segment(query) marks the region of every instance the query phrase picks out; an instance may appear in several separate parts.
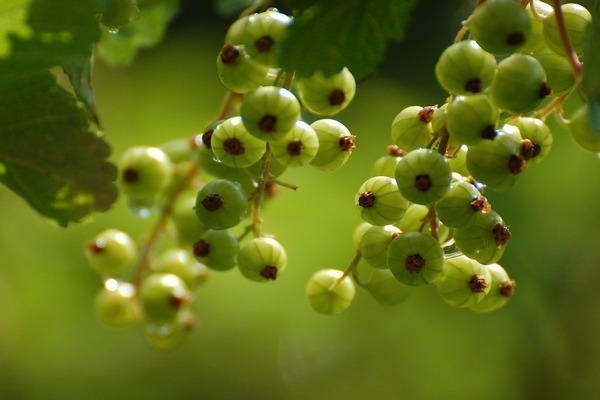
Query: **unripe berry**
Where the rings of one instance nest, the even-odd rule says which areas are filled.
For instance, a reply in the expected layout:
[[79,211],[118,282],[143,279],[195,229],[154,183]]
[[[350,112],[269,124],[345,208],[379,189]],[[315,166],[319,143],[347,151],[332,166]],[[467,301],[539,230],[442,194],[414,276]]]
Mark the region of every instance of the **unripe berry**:
[[85,247],[85,255],[91,267],[98,273],[103,276],[110,277],[117,277],[122,275],[127,268],[131,266],[137,256],[137,251],[136,244],[127,233],[116,229],[107,229],[94,237]]
[[321,119],[314,122],[310,125],[316,133],[319,140],[319,148],[317,153],[309,164],[323,170],[328,171],[337,169],[346,163],[355,149],[355,138],[345,126],[337,120],[331,119]]
[[363,284],[362,287],[367,290],[372,297],[379,303],[388,306],[396,305],[405,301],[411,290],[411,286],[404,284],[397,280],[391,271],[387,269],[373,269]]
[[[583,56],[586,37],[586,33],[592,21],[592,15],[584,6],[574,3],[561,4],[561,8],[569,39],[575,51],[579,57]],[[566,56],[564,45],[560,35],[560,32],[554,12],[544,19],[543,24],[543,33],[545,41],[550,49],[560,55]]]
[[508,300],[512,297],[516,285],[515,281],[510,279],[509,275],[503,267],[497,264],[491,264],[486,267],[490,273],[491,278],[490,285],[490,290],[482,300],[468,307],[474,311],[484,313],[493,311],[500,308],[505,305]]
[[122,154],[118,164],[120,170],[119,179],[119,183],[124,193],[132,198],[141,199],[153,198],[155,196],[168,185],[173,171],[173,167],[171,162],[167,155],[160,149],[156,147],[140,146],[135,146],[127,150]]
[[433,139],[431,123],[436,107],[409,106],[398,113],[392,123],[391,134],[393,143],[404,151],[409,151],[426,146]]
[[141,284],[139,295],[145,317],[147,321],[159,324],[169,322],[175,318],[179,310],[191,300],[191,293],[181,278],[173,274],[157,273],[152,273],[144,278]]
[[394,238],[388,249],[387,263],[390,270],[399,281],[407,285],[416,286],[424,285],[432,282],[439,276],[442,271],[444,262],[444,253],[442,248],[438,241],[426,234],[419,232],[406,232]]
[[237,237],[230,230],[208,230],[198,238],[196,242],[192,245],[192,252],[198,260],[212,270],[225,271],[233,268],[237,265],[239,246]]
[[343,271],[334,269],[325,269],[316,272],[310,277],[305,290],[310,306],[316,311],[325,314],[337,314],[346,310],[354,300],[355,290],[354,284],[349,276],[344,277]]
[[231,91],[237,93],[247,93],[256,89],[260,86],[267,76],[269,72],[269,68],[251,59],[244,46],[227,43],[221,50],[216,60],[217,74],[222,84]]
[[387,260],[387,250],[393,239],[394,239],[402,233],[400,229],[392,225],[386,225],[384,226],[373,226],[366,230],[363,234],[360,241],[360,250],[363,258],[372,268],[384,269],[388,269]]
[[497,135],[496,126],[498,119],[499,113],[497,108],[485,93],[471,96],[457,96],[448,107],[446,115],[446,127],[452,138],[456,142],[464,144],[468,146],[475,145],[485,140],[492,140]]
[[491,279],[491,274],[486,266],[463,255],[451,258],[445,261],[444,269],[442,273],[435,282],[437,292],[445,302],[452,306],[459,307],[468,307],[484,299],[486,295],[490,291]]
[[324,116],[329,116],[337,114],[348,106],[354,97],[356,89],[356,83],[352,74],[347,68],[343,68],[339,73],[326,77],[318,70],[312,77],[298,79],[297,83],[298,95],[303,106],[309,111],[314,114]]
[[96,312],[102,321],[110,326],[117,327],[122,327],[130,325],[135,322],[140,318],[139,308],[135,296],[135,288],[132,284],[112,279],[108,279],[101,290],[97,294],[94,301],[94,307]]
[[411,151],[404,156],[399,162],[396,168],[395,175],[396,181],[401,195],[410,202],[425,205],[435,202],[445,195],[449,189],[451,180],[451,170],[445,157],[434,151],[429,149],[424,148]]
[[276,280],[280,273],[284,270],[287,265],[287,256],[284,248],[279,242],[272,238],[261,237],[252,239],[241,248],[238,258],[238,267],[243,276],[254,281],[263,282]]
[[600,152],[600,132],[592,125],[592,118],[589,110],[590,106],[587,104],[583,104],[576,111],[571,118],[568,125],[573,139],[579,146],[585,150],[596,153]]
[[454,237],[457,248],[466,256],[483,264],[489,264],[496,263],[502,256],[511,237],[511,232],[498,213],[493,210],[487,213],[478,213],[475,222],[471,225],[465,228],[454,230]]
[[237,116],[228,119],[219,124],[214,131],[211,137],[211,149],[216,159],[228,166],[236,168],[244,168],[256,163],[262,158],[266,150],[266,143],[250,134],[243,123],[241,117]]
[[237,225],[240,221],[246,217],[248,207],[248,203],[246,195],[239,183],[224,179],[216,179],[204,185],[198,193],[195,208],[196,215],[202,224],[208,228],[218,230],[230,228]]
[[408,201],[400,194],[396,182],[393,178],[382,176],[377,176],[368,179],[360,187],[355,197],[355,204],[360,214],[362,219],[374,225],[386,225],[394,223],[400,220],[404,214],[408,205]]

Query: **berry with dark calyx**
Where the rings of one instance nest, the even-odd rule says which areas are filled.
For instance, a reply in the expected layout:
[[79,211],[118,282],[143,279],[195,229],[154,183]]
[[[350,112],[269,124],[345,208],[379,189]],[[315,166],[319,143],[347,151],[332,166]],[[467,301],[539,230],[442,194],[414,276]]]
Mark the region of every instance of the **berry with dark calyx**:
[[198,193],[196,200],[195,211],[196,215],[202,224],[208,228],[217,230],[230,228],[236,225],[247,216],[248,204],[248,200],[246,194],[239,183],[224,179],[215,179],[202,187]]
[[247,93],[259,88],[268,75],[269,68],[255,61],[248,55],[244,46],[240,45],[235,45],[227,43],[222,48],[216,60],[217,72],[219,79],[224,86],[231,91],[237,93]]
[[494,56],[480,47],[474,40],[465,40],[453,44],[443,51],[435,66],[435,74],[438,81],[442,87],[452,94],[463,95],[469,95],[484,92],[489,86],[493,80],[496,72],[496,60]]
[[396,279],[392,272],[388,269],[372,269],[369,274],[368,278],[364,282],[361,287],[367,290],[372,297],[379,303],[383,305],[390,306],[397,305],[405,301],[411,290],[411,286],[404,284]]
[[451,136],[454,141],[468,146],[475,145],[485,140],[492,140],[497,136],[496,125],[498,121],[499,113],[498,109],[485,93],[471,96],[457,96],[448,107],[446,114],[446,127]]
[[511,233],[508,227],[498,213],[493,210],[487,213],[478,213],[475,222],[471,225],[465,228],[454,230],[454,238],[456,246],[464,255],[483,264],[489,264],[496,263],[502,256],[511,237]]
[[401,158],[406,152],[395,145],[389,145],[387,148],[387,154],[377,159],[374,164],[371,173],[372,176],[383,176],[394,177],[397,164]]
[[245,95],[241,105],[240,114],[243,123],[247,131],[256,138],[266,141],[274,141],[282,139],[295,125],[300,116],[300,103],[293,93],[284,88],[273,86],[262,86]]
[[392,224],[400,220],[404,214],[408,205],[408,201],[402,197],[398,189],[395,179],[383,176],[378,176],[367,179],[360,187],[355,197],[355,204],[363,220],[374,225],[385,225]]
[[98,234],[90,241],[85,246],[84,251],[89,264],[96,272],[102,276],[109,277],[117,277],[122,275],[133,263],[137,256],[137,246],[131,237],[126,233],[120,230],[114,229],[108,229]]
[[484,183],[486,186],[495,191],[505,191],[514,185],[520,175],[524,170],[526,166],[526,159],[522,156],[521,151],[522,139],[518,129],[514,126],[505,124],[500,130],[498,134],[494,140],[481,142],[478,145],[469,147],[466,159],[468,169],[476,180]]
[[120,281],[113,279],[108,279],[102,288],[97,294],[94,301],[94,307],[96,312],[102,321],[106,324],[113,327],[121,327],[128,326],[140,319],[140,312],[136,298],[136,292],[135,288],[131,283]]
[[355,136],[351,134],[347,127],[337,120],[331,119],[320,119],[310,124],[316,133],[319,140],[319,148],[317,153],[310,163],[313,166],[326,171],[334,170],[340,167],[346,163],[355,149]]
[[309,279],[305,291],[310,306],[316,311],[323,314],[338,314],[344,311],[349,307],[353,300],[355,295],[355,287],[353,282],[349,276],[345,276],[343,271],[335,269],[324,269],[316,272]]
[[[532,0],[526,7],[531,23],[531,32],[526,42],[519,50],[521,53],[536,53],[547,49],[547,45],[543,33],[543,21],[551,15],[554,11],[551,5],[540,0]],[[535,16],[532,10],[533,6],[535,9]]]
[[[567,32],[570,42],[578,57],[583,57],[587,31],[592,22],[592,15],[584,6],[574,3],[566,3],[561,5],[561,9]],[[566,56],[564,45],[560,35],[560,30],[555,15],[556,10],[543,20],[543,34],[546,43],[551,50],[562,56]]]
[[170,273],[179,276],[186,284],[188,288],[193,289],[201,282],[205,280],[207,276],[207,267],[196,260],[190,251],[182,248],[172,248],[159,253],[151,267],[154,272],[163,273]]
[[173,166],[168,156],[160,149],[156,147],[144,146],[136,146],[128,149],[121,155],[118,165],[120,171],[118,179],[119,184],[125,195],[131,198],[142,199],[151,199],[167,186],[171,178],[173,171]]
[[[538,164],[545,159],[552,147],[553,141],[553,136],[549,128],[543,120],[531,117],[521,117],[509,119],[508,123],[518,128],[520,135],[523,140],[521,143],[521,153],[527,161],[528,166]],[[528,154],[527,158],[524,153]]]
[[392,140],[394,144],[405,151],[408,151],[427,146],[433,137],[432,135],[433,131],[431,126],[431,122],[433,118],[433,114],[437,107],[433,106],[432,107],[410,106],[405,108],[397,114],[392,123],[391,132]]
[[515,281],[510,278],[506,270],[498,264],[491,264],[487,266],[487,268],[491,274],[490,289],[484,298],[478,302],[469,306],[470,309],[477,312],[484,313],[490,312],[498,309],[505,305],[513,295],[516,284]]
[[244,28],[244,34],[243,43],[252,59],[268,67],[277,67],[281,45],[287,36],[289,31],[289,27],[292,22],[292,18],[274,9],[270,9],[263,12],[251,14],[247,19]]
[[450,228],[464,228],[474,223],[477,213],[483,213],[491,211],[491,207],[486,198],[482,196],[475,186],[465,181],[461,181],[453,184],[448,193],[441,199],[435,203],[435,208],[437,216],[444,225]]
[[363,258],[371,267],[381,269],[387,269],[387,250],[392,240],[402,233],[400,229],[392,225],[387,225],[383,226],[372,226],[363,233],[360,242],[360,250]]
[[262,158],[266,150],[266,143],[250,134],[245,127],[240,116],[228,118],[214,130],[211,139],[211,148],[215,157],[225,165],[236,168],[244,168],[256,163]]
[[593,126],[589,108],[591,107],[587,104],[583,104],[574,113],[569,122],[568,127],[571,133],[571,136],[578,146],[587,151],[596,153],[600,152],[600,132]]
[[570,63],[568,59],[549,50],[548,50],[532,54],[540,63],[545,71],[547,83],[552,89],[552,95],[557,96],[568,92],[575,86],[575,77],[571,69]]
[[528,13],[517,0],[487,0],[477,6],[467,24],[470,30],[472,38],[485,50],[496,55],[501,55],[513,53],[521,48],[526,42],[531,33],[531,22]]
[[387,257],[387,263],[390,270],[399,281],[410,286],[418,286],[428,284],[436,280],[442,271],[444,263],[444,253],[442,248],[438,241],[428,235],[421,232],[406,232],[394,238],[389,246]]
[[445,261],[444,270],[440,276],[435,282],[436,291],[447,304],[456,307],[468,307],[484,299],[490,290],[492,281],[491,274],[486,265],[482,264],[463,255],[450,258]]
[[496,77],[491,86],[489,92],[491,99],[499,108],[512,113],[526,113],[536,108],[546,97],[552,93],[552,89],[548,84],[546,80],[546,74],[541,64],[537,59],[530,55],[520,54],[516,53],[502,60],[498,65]]
[[304,121],[297,121],[295,125],[289,133],[281,139],[270,143],[270,145],[273,156],[285,166],[298,167],[309,164],[316,155],[319,147],[319,140],[317,135],[313,128]]
[[354,97],[356,89],[356,83],[352,74],[347,68],[343,68],[339,73],[325,77],[322,72],[318,71],[310,77],[297,79],[297,85],[298,95],[303,107],[315,115],[326,116],[334,115],[345,109],[350,103]]
[[250,280],[260,282],[275,281],[287,265],[287,255],[283,246],[276,240],[272,238],[262,237],[252,239],[242,246],[239,253],[238,260],[238,268],[244,277]]
[[105,26],[112,30],[116,30],[128,24],[139,17],[140,12],[137,0],[109,0],[107,6],[101,15],[100,22]]
[[409,152],[399,161],[395,171],[395,177],[401,195],[409,201],[415,203],[425,205],[435,202],[445,195],[449,189],[451,180],[451,171],[448,163],[445,157],[430,149],[423,148],[414,150]]
[[237,264],[238,259],[239,245],[237,237],[230,230],[208,230],[198,238],[191,247],[191,251],[198,261],[202,263],[212,270],[225,271],[234,268]]
[[149,322],[160,324],[172,321],[184,306],[191,301],[192,296],[184,281],[176,275],[165,273],[153,273],[143,278],[139,291],[139,296],[145,320]]
[[[410,204],[401,220],[398,223],[394,224],[404,232],[414,232],[419,231],[431,236],[432,236],[432,230],[430,221],[428,221],[428,215],[430,212],[428,206],[416,204]],[[437,239],[439,243],[444,243],[448,238],[450,233],[450,229],[444,225],[436,218],[435,222]]]

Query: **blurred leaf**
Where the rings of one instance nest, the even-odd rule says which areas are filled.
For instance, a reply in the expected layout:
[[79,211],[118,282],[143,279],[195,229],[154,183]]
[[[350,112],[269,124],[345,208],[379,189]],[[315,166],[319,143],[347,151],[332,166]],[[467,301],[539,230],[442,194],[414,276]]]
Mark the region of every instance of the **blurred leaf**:
[[588,99],[590,108],[590,116],[592,120],[592,124],[597,132],[600,132],[600,52],[598,46],[600,42],[600,0],[595,0],[591,5],[590,10],[592,17],[592,22],[587,32],[584,51],[585,57],[581,86]]
[[215,10],[221,15],[225,17],[232,17],[238,15],[242,11],[249,7],[253,4],[257,2],[257,0],[215,0]]
[[140,49],[151,46],[157,43],[162,39],[168,24],[179,9],[179,0],[139,0],[138,5],[140,12],[140,17],[117,31],[110,31],[107,27],[102,27],[102,37],[98,45],[98,51],[100,56],[108,62],[114,64],[128,64],[134,59]]
[[8,56],[11,49],[11,43],[8,35],[14,35],[26,39],[32,35],[32,31],[26,22],[28,13],[28,7],[31,0],[3,0],[0,4],[0,58]]
[[95,96],[91,81],[92,73],[92,65],[91,58],[87,57],[78,57],[64,63],[62,66],[63,70],[67,75],[79,102],[80,101],[85,105],[86,109],[89,113],[91,119],[98,127],[100,124],[96,110]]
[[[284,69],[294,70],[301,76],[309,76],[320,69],[326,76],[339,72],[343,67],[348,67],[358,80],[374,71],[384,55],[388,40],[402,38],[409,19],[409,15],[417,0],[331,0],[319,2],[302,11],[295,17],[281,54],[281,64]],[[291,5],[299,6],[302,2],[296,1]]]
[[116,168],[105,160],[110,154],[109,146],[88,128],[87,115],[77,104],[73,96],[56,84],[56,78],[48,71],[35,72],[18,75],[18,77],[0,73],[0,92],[4,94],[0,99],[0,180],[22,197],[40,213],[57,221],[61,226],[65,226],[71,221],[79,221],[92,212],[108,210],[116,198],[116,188],[113,183],[116,176]]

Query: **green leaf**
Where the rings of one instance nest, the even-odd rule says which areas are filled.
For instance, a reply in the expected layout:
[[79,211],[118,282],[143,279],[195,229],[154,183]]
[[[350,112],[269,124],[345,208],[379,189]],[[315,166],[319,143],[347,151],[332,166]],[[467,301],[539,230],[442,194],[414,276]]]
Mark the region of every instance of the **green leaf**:
[[[294,70],[301,76],[309,76],[319,70],[328,76],[338,72],[344,67],[348,67],[358,80],[373,72],[384,56],[388,40],[393,39],[398,40],[402,38],[409,18],[409,14],[418,0],[330,0],[319,2],[302,11],[295,17],[288,37],[283,47],[280,61],[283,69]],[[295,0],[294,5],[299,6],[301,2]],[[315,3],[311,1],[306,4]]]
[[9,35],[14,35],[21,38],[26,39],[31,37],[33,33],[31,29],[26,22],[28,14],[28,7],[31,0],[3,0],[0,4],[0,59],[6,57],[10,54],[12,46]]
[[91,80],[92,76],[92,62],[90,57],[77,57],[64,63],[62,66],[63,70],[68,77],[77,99],[83,103],[87,110],[92,121],[95,125],[100,126],[99,119],[96,110],[95,95]]
[[257,3],[257,0],[215,0],[215,9],[219,15],[226,17],[232,17],[237,15],[244,10],[251,6],[252,4]]
[[584,51],[585,59],[581,87],[588,100],[590,109],[590,116],[592,121],[592,125],[600,135],[600,52],[598,46],[600,42],[600,0],[596,0],[592,3],[590,11],[592,15],[592,22],[586,35],[586,39]]
[[3,95],[0,100],[0,181],[27,200],[32,207],[42,214],[57,221],[61,226],[65,226],[71,221],[79,221],[94,211],[105,211],[114,203],[117,194],[115,184],[116,168],[106,160],[110,153],[109,146],[88,128],[87,114],[78,106],[74,97],[55,83],[56,79],[49,71],[40,71],[6,78],[7,74],[0,74],[0,90]]
[[110,31],[107,27],[102,27],[102,38],[98,45],[98,52],[101,57],[109,63],[122,65],[130,63],[135,57],[140,49],[151,46],[159,42],[162,38],[166,30],[167,25],[177,12],[179,8],[179,0],[139,0],[138,5],[140,12],[140,17],[117,31]]

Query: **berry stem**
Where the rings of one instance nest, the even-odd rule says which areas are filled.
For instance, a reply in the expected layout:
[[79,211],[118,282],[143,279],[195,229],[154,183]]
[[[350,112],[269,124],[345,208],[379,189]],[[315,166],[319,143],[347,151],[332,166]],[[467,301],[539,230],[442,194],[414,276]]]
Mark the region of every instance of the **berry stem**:
[[543,119],[547,117],[552,111],[556,112],[557,119],[562,123],[566,123],[562,116],[563,112],[563,104],[566,99],[572,91],[566,93],[555,98],[548,104],[544,107],[533,114],[533,118]]
[[241,94],[229,91],[228,91],[224,98],[221,108],[218,114],[214,119],[215,122],[221,120],[226,119],[234,108],[236,106],[240,103],[243,97]]
[[566,56],[569,61],[574,75],[578,86],[582,76],[582,65],[578,58],[570,40],[561,7],[561,0],[553,0],[554,12],[558,28],[560,35],[566,54]]
[[[338,279],[329,287],[328,291],[333,291],[347,276],[351,274],[356,280],[357,272],[357,268],[362,256],[360,249],[357,249],[356,253],[354,257],[339,279]],[[356,281],[358,284],[359,282],[357,279]]]
[[257,179],[258,185],[252,196],[253,200],[252,209],[252,218],[254,230],[254,236],[258,238],[262,236],[262,219],[260,211],[264,196],[266,185],[270,175],[269,167],[271,156],[271,150],[269,144],[267,143],[266,151],[262,158],[262,162],[258,178]]
[[427,224],[428,222],[430,227],[431,232],[431,236],[437,240],[439,240],[437,233],[438,224],[437,219],[437,215],[435,209],[434,204],[431,204],[427,206],[428,208],[428,212],[425,216],[421,221],[421,224],[418,229],[419,232],[422,232]]

